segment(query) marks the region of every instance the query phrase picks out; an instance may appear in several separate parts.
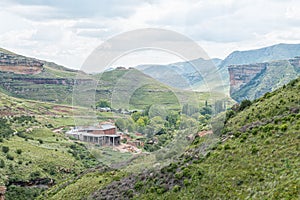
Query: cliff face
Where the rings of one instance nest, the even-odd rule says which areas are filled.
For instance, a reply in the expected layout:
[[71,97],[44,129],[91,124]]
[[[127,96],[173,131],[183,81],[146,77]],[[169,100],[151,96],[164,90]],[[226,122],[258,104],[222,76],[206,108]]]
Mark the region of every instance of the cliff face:
[[230,94],[232,94],[237,91],[252,80],[254,78],[265,70],[267,66],[267,63],[259,63],[261,64],[243,65],[232,65],[228,67],[228,69],[230,77]]
[[63,103],[71,103],[71,96],[74,83],[74,78],[77,74],[77,71],[64,68],[55,64],[33,58],[31,58],[20,55],[1,49],[0,50],[0,90],[10,95],[17,97],[28,99],[38,100],[50,102]]
[[0,52],[0,71],[11,72],[15,73],[16,74],[37,74],[41,72],[43,68],[43,63],[35,59],[31,58],[26,58],[26,57],[15,54],[3,53],[5,52]]
[[230,94],[233,99],[239,102],[244,99],[248,99],[252,100],[258,98],[268,92],[273,91],[287,83],[292,80],[297,78],[300,74],[300,57],[296,57],[292,59],[277,61],[245,65],[233,65],[228,67],[229,74],[230,78]]

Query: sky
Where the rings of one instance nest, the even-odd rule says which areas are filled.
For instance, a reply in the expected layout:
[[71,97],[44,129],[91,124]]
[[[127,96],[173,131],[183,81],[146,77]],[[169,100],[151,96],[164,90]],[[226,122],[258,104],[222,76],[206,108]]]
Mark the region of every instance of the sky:
[[[105,41],[120,34],[142,28],[160,28],[175,31],[188,37],[199,44],[206,52],[210,58],[224,58],[233,51],[259,48],[279,43],[300,43],[300,1],[296,0],[213,0],[207,1],[195,0],[74,0],[0,0],[0,47],[28,56],[55,62],[74,69],[79,69],[94,49]],[[116,65],[132,66],[140,64],[155,63],[163,64],[180,61],[180,57],[157,51],[148,51],[144,53],[138,52],[125,56],[114,63]]]

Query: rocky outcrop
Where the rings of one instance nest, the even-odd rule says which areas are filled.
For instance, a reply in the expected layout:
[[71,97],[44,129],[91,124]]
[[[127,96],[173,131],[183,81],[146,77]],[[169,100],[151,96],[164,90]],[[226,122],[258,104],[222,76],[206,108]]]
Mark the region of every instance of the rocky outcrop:
[[265,93],[273,91],[286,84],[292,80],[297,78],[300,74],[300,57],[296,57],[288,60],[282,60],[262,63],[245,65],[233,65],[228,67],[229,74],[230,78],[230,94],[233,99],[239,102],[244,99],[248,99],[252,100],[260,97],[264,95]]
[[43,63],[37,60],[38,59],[29,58],[15,54],[10,54],[2,52],[0,52],[0,71],[11,72],[15,73],[16,74],[38,74],[42,71],[43,67]]
[[259,63],[261,64],[243,65],[232,65],[228,67],[228,69],[230,77],[230,94],[232,94],[237,91],[252,80],[254,78],[265,70],[268,64],[266,63]]

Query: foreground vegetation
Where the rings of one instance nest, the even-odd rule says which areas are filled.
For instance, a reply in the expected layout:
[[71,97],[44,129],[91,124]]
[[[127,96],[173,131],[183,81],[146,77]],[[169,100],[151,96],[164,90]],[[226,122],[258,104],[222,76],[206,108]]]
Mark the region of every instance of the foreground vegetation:
[[[197,137],[181,156],[163,168],[158,165],[151,167],[145,165],[143,170],[134,172],[125,170],[110,172],[110,177],[106,178],[104,184],[100,179],[106,177],[105,173],[89,173],[80,179],[75,181],[59,192],[60,197],[69,196],[71,190],[73,199],[89,198],[94,199],[221,199],[298,199],[300,192],[299,168],[300,164],[300,137],[299,133],[300,127],[300,101],[299,97],[300,87],[300,78],[271,93],[267,93],[261,98],[252,102],[247,100],[229,110],[226,115],[226,124],[221,136],[211,135]],[[75,184],[88,191],[83,197],[80,191],[76,192]],[[90,185],[86,184],[86,180],[99,180]]]
[[1,107],[0,117],[0,185],[6,185],[7,189],[6,195],[6,199],[33,199],[41,194],[41,192],[58,183],[68,178],[76,176],[86,169],[93,167],[100,164],[83,144],[72,141],[66,138],[63,133],[52,131],[58,128],[74,125],[74,121],[70,120],[72,115],[84,108],[72,109],[72,107],[26,100],[17,99],[0,93],[0,109]]

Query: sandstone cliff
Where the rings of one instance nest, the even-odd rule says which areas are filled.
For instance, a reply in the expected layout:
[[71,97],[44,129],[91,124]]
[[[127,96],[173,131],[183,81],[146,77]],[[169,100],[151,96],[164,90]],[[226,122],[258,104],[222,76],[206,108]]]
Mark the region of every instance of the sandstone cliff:
[[232,65],[228,67],[229,74],[230,78],[230,94],[233,99],[239,102],[244,99],[248,99],[252,100],[258,98],[268,92],[270,92],[282,86],[292,80],[297,78],[300,74],[300,57],[296,57],[292,59],[277,61],[245,65]]
[[5,52],[1,52],[0,50],[0,71],[12,72],[18,74],[37,74],[41,72],[44,64],[36,59],[30,58],[29,58],[15,54],[10,54]]

